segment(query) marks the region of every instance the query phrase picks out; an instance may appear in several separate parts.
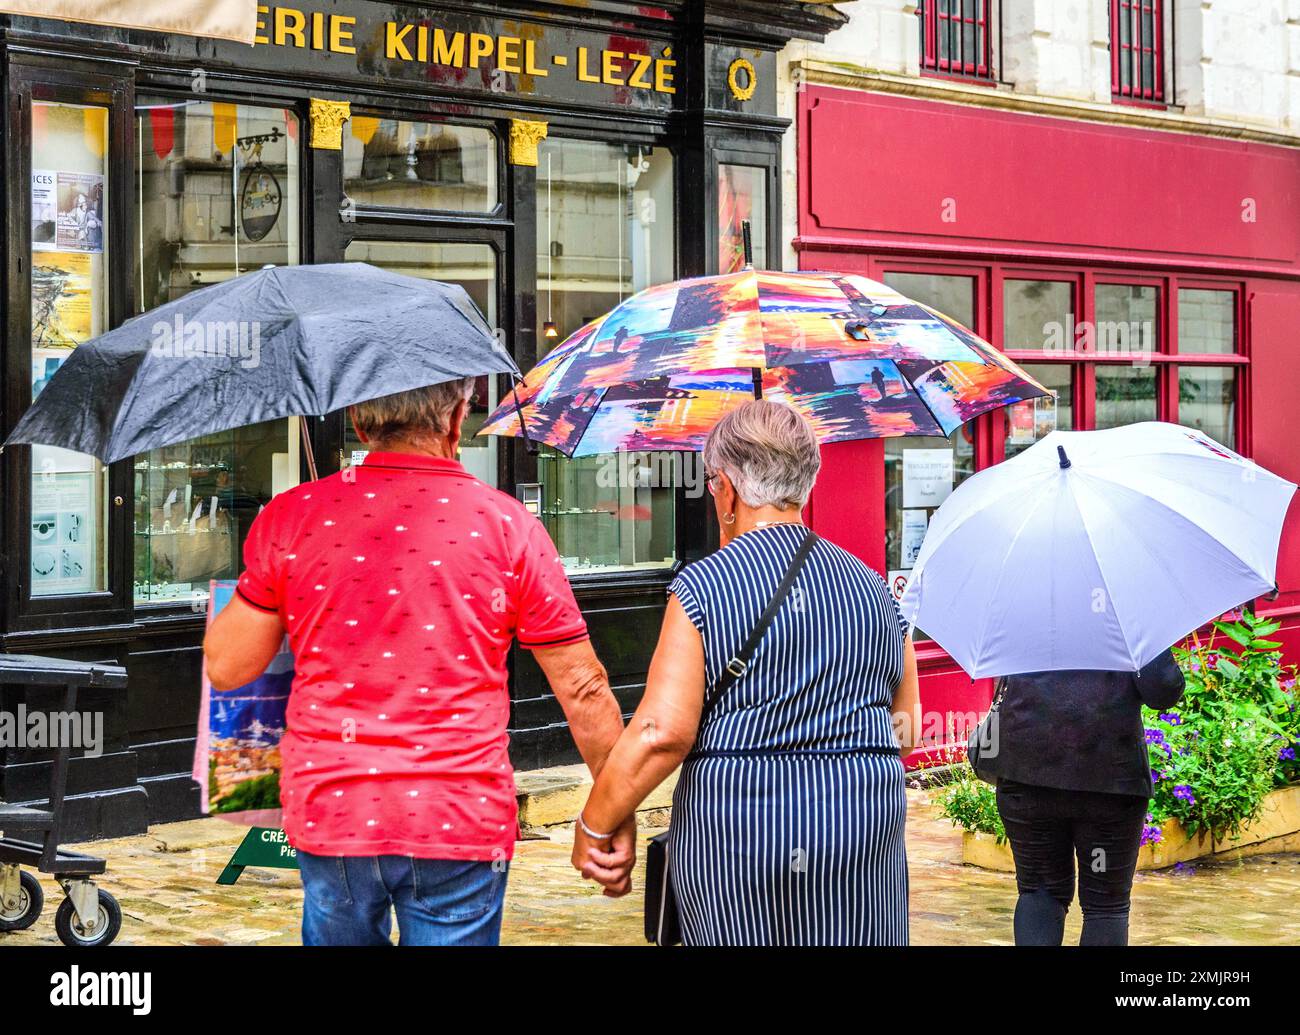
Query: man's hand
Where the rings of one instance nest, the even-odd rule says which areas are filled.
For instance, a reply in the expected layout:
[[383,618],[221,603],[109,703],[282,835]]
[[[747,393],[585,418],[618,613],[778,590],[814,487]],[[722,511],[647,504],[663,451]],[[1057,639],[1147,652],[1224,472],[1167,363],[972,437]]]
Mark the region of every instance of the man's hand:
[[599,842],[587,836],[580,825],[575,825],[575,837],[572,863],[585,877],[603,885],[603,895],[613,898],[621,897],[632,891],[631,872],[635,864],[637,827],[635,813],[616,828],[611,838]]

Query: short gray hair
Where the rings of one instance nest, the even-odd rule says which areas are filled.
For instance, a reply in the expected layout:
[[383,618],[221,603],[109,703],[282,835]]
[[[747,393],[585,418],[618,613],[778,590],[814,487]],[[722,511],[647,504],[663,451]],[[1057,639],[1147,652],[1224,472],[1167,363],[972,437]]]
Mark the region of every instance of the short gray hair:
[[812,428],[804,417],[788,405],[756,398],[725,415],[710,432],[703,449],[704,466],[710,475],[726,472],[742,501],[751,507],[774,506],[782,509],[803,508],[813,488],[820,465],[819,447]]
[[430,434],[447,434],[450,418],[456,406],[473,395],[476,378],[468,377],[397,393],[356,404],[352,411],[357,428],[370,439],[380,441],[400,437],[418,437]]

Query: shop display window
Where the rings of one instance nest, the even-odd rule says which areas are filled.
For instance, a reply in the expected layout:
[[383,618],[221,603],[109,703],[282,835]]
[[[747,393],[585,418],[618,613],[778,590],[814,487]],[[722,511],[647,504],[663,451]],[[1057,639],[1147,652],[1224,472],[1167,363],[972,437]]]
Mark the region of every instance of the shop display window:
[[718,192],[718,234],[719,248],[718,269],[720,273],[737,272],[744,267],[743,223],[750,222],[752,258],[754,269],[768,269],[767,172],[766,168],[723,163],[719,165]]
[[[137,105],[137,308],[141,313],[193,290],[268,265],[292,265],[300,261],[300,197],[299,120],[292,110],[203,100],[140,96]],[[241,569],[242,544],[254,519],[271,496],[298,483],[301,436],[297,421],[277,420],[208,436],[141,455],[134,460],[134,592],[137,603],[203,602],[211,579],[237,577]]]
[[343,167],[345,206],[481,213],[494,211],[499,203],[497,167],[499,150],[496,134],[489,128],[433,122],[415,122],[380,118],[354,112],[343,132]]
[[[400,274],[458,284],[464,288],[491,326],[497,327],[497,257],[492,245],[478,243],[353,240],[346,248],[345,261],[362,261]],[[497,436],[475,437],[488,415],[495,409],[499,400],[497,377],[483,376],[478,378],[474,395],[462,432],[459,460],[470,473],[494,487],[498,484],[498,459],[499,440]],[[344,420],[345,438],[342,466],[349,466],[363,459],[368,448],[357,438],[350,420]]]
[[[108,111],[107,107],[33,100],[32,107],[31,174],[31,366],[33,399],[77,346],[106,331],[108,319],[108,176]],[[51,446],[31,446],[30,581],[32,596],[83,594],[107,589],[106,527],[108,514],[107,471],[96,458]]]
[[[674,279],[673,157],[667,149],[548,137],[540,146],[537,182],[538,359],[586,323],[606,313],[629,295],[652,285]],[[681,465],[665,453],[603,455],[570,460],[548,447],[538,457],[539,478],[543,487],[542,517],[569,572],[586,572],[669,567],[676,561],[676,496]]]

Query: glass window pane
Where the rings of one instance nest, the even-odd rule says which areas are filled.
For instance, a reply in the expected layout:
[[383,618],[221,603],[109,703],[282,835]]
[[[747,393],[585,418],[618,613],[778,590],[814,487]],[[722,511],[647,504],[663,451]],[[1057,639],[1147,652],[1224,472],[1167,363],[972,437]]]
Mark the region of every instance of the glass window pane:
[[1045,387],[1054,391],[1056,396],[1028,400],[1014,404],[1007,408],[1007,435],[1005,443],[1005,459],[1009,459],[1030,446],[1053,430],[1073,430],[1073,398],[1074,368],[1067,364],[1034,363],[1024,365],[1024,369]]
[[1073,284],[1063,281],[1033,280],[1005,280],[1003,288],[1003,349],[1040,349],[1052,351],[1074,348]]
[[[541,144],[537,177],[538,344],[542,355],[591,320],[603,315],[636,290],[673,279],[675,266],[673,235],[673,157],[668,149],[551,138]],[[553,450],[543,448],[538,467],[543,487],[543,518],[569,571],[591,571],[635,567],[667,567],[675,561],[675,473],[679,467],[669,454],[643,454],[566,459]]]
[[1178,292],[1178,352],[1185,354],[1209,353],[1214,354],[1232,354],[1236,352],[1236,293],[1232,291],[1182,288]]
[[[31,188],[32,220],[31,301],[32,395],[33,399],[74,348],[108,329],[107,224],[112,215],[108,208],[108,108],[32,101]],[[48,446],[31,446],[31,592],[34,597],[102,591],[107,588],[107,480],[105,467],[92,457]]]
[[1157,352],[1157,312],[1160,292],[1155,286],[1098,284],[1095,290],[1094,349],[1101,353]]
[[[893,437],[884,440],[885,462],[885,515],[887,583],[896,598],[900,599],[931,518],[953,489],[974,473],[974,448],[971,427],[968,423],[948,437]],[[927,639],[924,633],[917,629],[916,639]]]
[[719,164],[719,273],[738,272],[745,266],[742,225],[747,220],[751,226],[752,260],[755,269],[768,269],[767,214],[767,172],[764,168],[727,164]]
[[1179,423],[1185,426],[1199,429],[1211,438],[1232,449],[1236,449],[1235,427],[1236,415],[1236,372],[1233,368],[1217,367],[1194,367],[1184,366],[1179,369]]
[[973,328],[975,324],[975,280],[971,276],[899,272],[884,273],[883,282],[913,300],[927,305],[969,328]]
[[433,122],[409,122],[354,114],[343,134],[343,160],[344,196],[357,206],[488,213],[496,208],[499,200],[497,180],[498,145],[494,132],[488,128]]
[[1100,365],[1096,369],[1096,398],[1095,427],[1101,429],[1157,419],[1157,380],[1155,367]]
[[[344,261],[361,261],[406,275],[458,284],[464,288],[492,326],[497,326],[497,255],[491,245],[474,243],[353,240],[346,248]],[[497,377],[479,377],[469,414],[463,427],[459,459],[469,472],[492,486],[497,487],[498,437],[475,438],[487,415],[495,409],[498,398]],[[345,421],[344,466],[359,461],[366,451],[349,421]]]
[[[268,264],[293,265],[300,260],[300,178],[297,117],[291,110],[217,102],[140,96],[137,105],[137,307],[141,313],[207,284],[217,283]],[[236,578],[241,570],[242,545],[254,518],[271,496],[298,483],[301,432],[296,421],[277,420],[203,437],[138,456],[134,463],[134,592],[139,603],[205,599],[210,579]]]

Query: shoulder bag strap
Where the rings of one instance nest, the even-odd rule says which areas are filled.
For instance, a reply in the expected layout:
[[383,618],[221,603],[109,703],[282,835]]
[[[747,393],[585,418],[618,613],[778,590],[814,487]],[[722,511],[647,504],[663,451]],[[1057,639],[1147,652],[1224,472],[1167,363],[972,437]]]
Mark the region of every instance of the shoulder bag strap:
[[817,535],[809,529],[789,565],[783,578],[742,648],[726,665],[717,683],[713,704],[746,672],[754,652],[788,594],[807,557],[818,539]]

